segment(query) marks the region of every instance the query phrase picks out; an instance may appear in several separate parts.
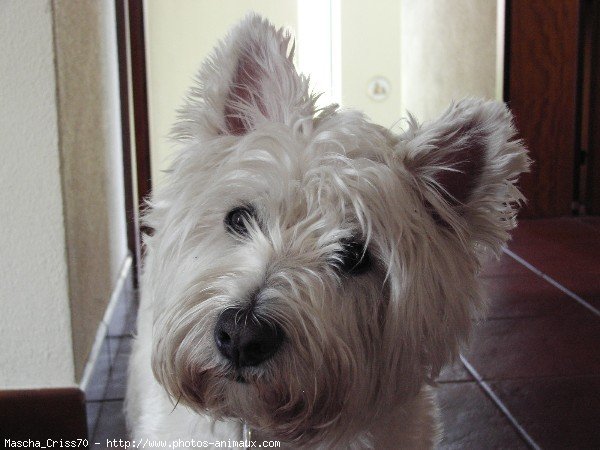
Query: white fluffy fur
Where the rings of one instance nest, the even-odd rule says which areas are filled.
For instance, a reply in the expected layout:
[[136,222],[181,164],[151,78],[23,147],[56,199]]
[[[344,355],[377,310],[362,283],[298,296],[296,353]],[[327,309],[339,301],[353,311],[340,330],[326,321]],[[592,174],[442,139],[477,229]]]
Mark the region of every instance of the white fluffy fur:
[[[485,299],[477,276],[485,255],[499,252],[515,223],[515,207],[522,197],[513,183],[529,164],[524,147],[516,138],[511,116],[504,104],[467,99],[454,104],[436,121],[420,126],[412,117],[406,132],[398,136],[369,122],[361,113],[330,107],[316,112],[306,79],[294,71],[289,36],[257,16],[249,16],[219,45],[203,68],[174,129],[181,148],[165,186],[154,192],[144,219],[154,233],[145,237],[146,253],[137,338],[131,361],[126,410],[132,439],[241,439],[241,421],[247,421],[260,438],[282,440],[289,448],[431,448],[438,438],[435,403],[429,386],[444,365],[454,360],[469,334],[472,320],[482,309]],[[242,369],[246,384],[231,381],[231,367],[217,350],[212,336],[216,319],[225,308],[244,305],[250,293],[259,291],[255,314],[281,325],[287,339],[273,358],[258,366]],[[343,239],[352,236],[365,240],[374,264],[362,275],[343,275],[332,263]],[[223,221],[228,211],[242,204],[252,204],[258,216],[248,239],[237,239],[226,231]],[[460,163],[469,160],[476,173],[462,173]]]

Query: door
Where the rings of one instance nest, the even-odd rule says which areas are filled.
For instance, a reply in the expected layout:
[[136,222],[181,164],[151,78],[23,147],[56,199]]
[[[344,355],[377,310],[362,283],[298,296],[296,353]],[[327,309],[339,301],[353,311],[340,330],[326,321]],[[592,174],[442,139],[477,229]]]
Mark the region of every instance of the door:
[[579,131],[578,72],[580,2],[576,0],[507,0],[506,9],[505,78],[504,96],[515,116],[517,126],[530,151],[534,163],[531,173],[522,178],[522,185],[528,204],[523,210],[523,217],[552,217],[572,214],[578,166]]

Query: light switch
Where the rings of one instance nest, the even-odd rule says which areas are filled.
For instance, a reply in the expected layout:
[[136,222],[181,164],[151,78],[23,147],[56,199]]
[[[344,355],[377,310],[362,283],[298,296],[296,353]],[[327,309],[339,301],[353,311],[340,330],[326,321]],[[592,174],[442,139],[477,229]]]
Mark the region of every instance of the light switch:
[[391,87],[389,82],[386,78],[381,76],[378,76],[371,79],[368,84],[367,89],[367,93],[369,97],[373,100],[378,101],[382,101],[388,98]]

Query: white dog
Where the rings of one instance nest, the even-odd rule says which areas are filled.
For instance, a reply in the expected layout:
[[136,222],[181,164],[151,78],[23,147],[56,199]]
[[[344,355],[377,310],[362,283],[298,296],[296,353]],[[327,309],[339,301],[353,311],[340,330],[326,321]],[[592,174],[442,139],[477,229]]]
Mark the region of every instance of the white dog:
[[252,440],[280,440],[283,448],[431,448],[439,437],[435,401],[430,386],[444,365],[454,360],[470,332],[473,317],[480,312],[485,299],[477,275],[486,254],[499,252],[515,223],[515,209],[522,197],[513,183],[529,164],[525,149],[515,136],[511,115],[502,103],[466,100],[453,104],[438,120],[422,126],[410,118],[407,131],[399,135],[369,122],[360,112],[338,110],[336,105],[317,110],[306,78],[294,70],[290,37],[259,17],[250,15],[220,44],[202,68],[197,85],[190,92],[174,132],[182,147],[164,186],[154,193],[144,220],[155,231],[145,238],[147,251],[136,342],[131,361],[126,411],[132,439],[177,440],[177,445],[218,447],[218,440],[241,441],[243,423],[253,430]]

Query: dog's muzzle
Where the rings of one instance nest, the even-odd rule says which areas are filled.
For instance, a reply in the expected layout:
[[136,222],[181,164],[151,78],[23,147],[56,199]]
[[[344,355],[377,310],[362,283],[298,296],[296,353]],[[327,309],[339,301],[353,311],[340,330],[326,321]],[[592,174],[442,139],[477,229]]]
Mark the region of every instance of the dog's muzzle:
[[248,309],[236,308],[229,308],[222,312],[217,321],[214,332],[214,339],[219,352],[237,368],[252,366],[256,366],[272,357],[280,347],[285,337],[284,333],[280,326],[254,315]]

